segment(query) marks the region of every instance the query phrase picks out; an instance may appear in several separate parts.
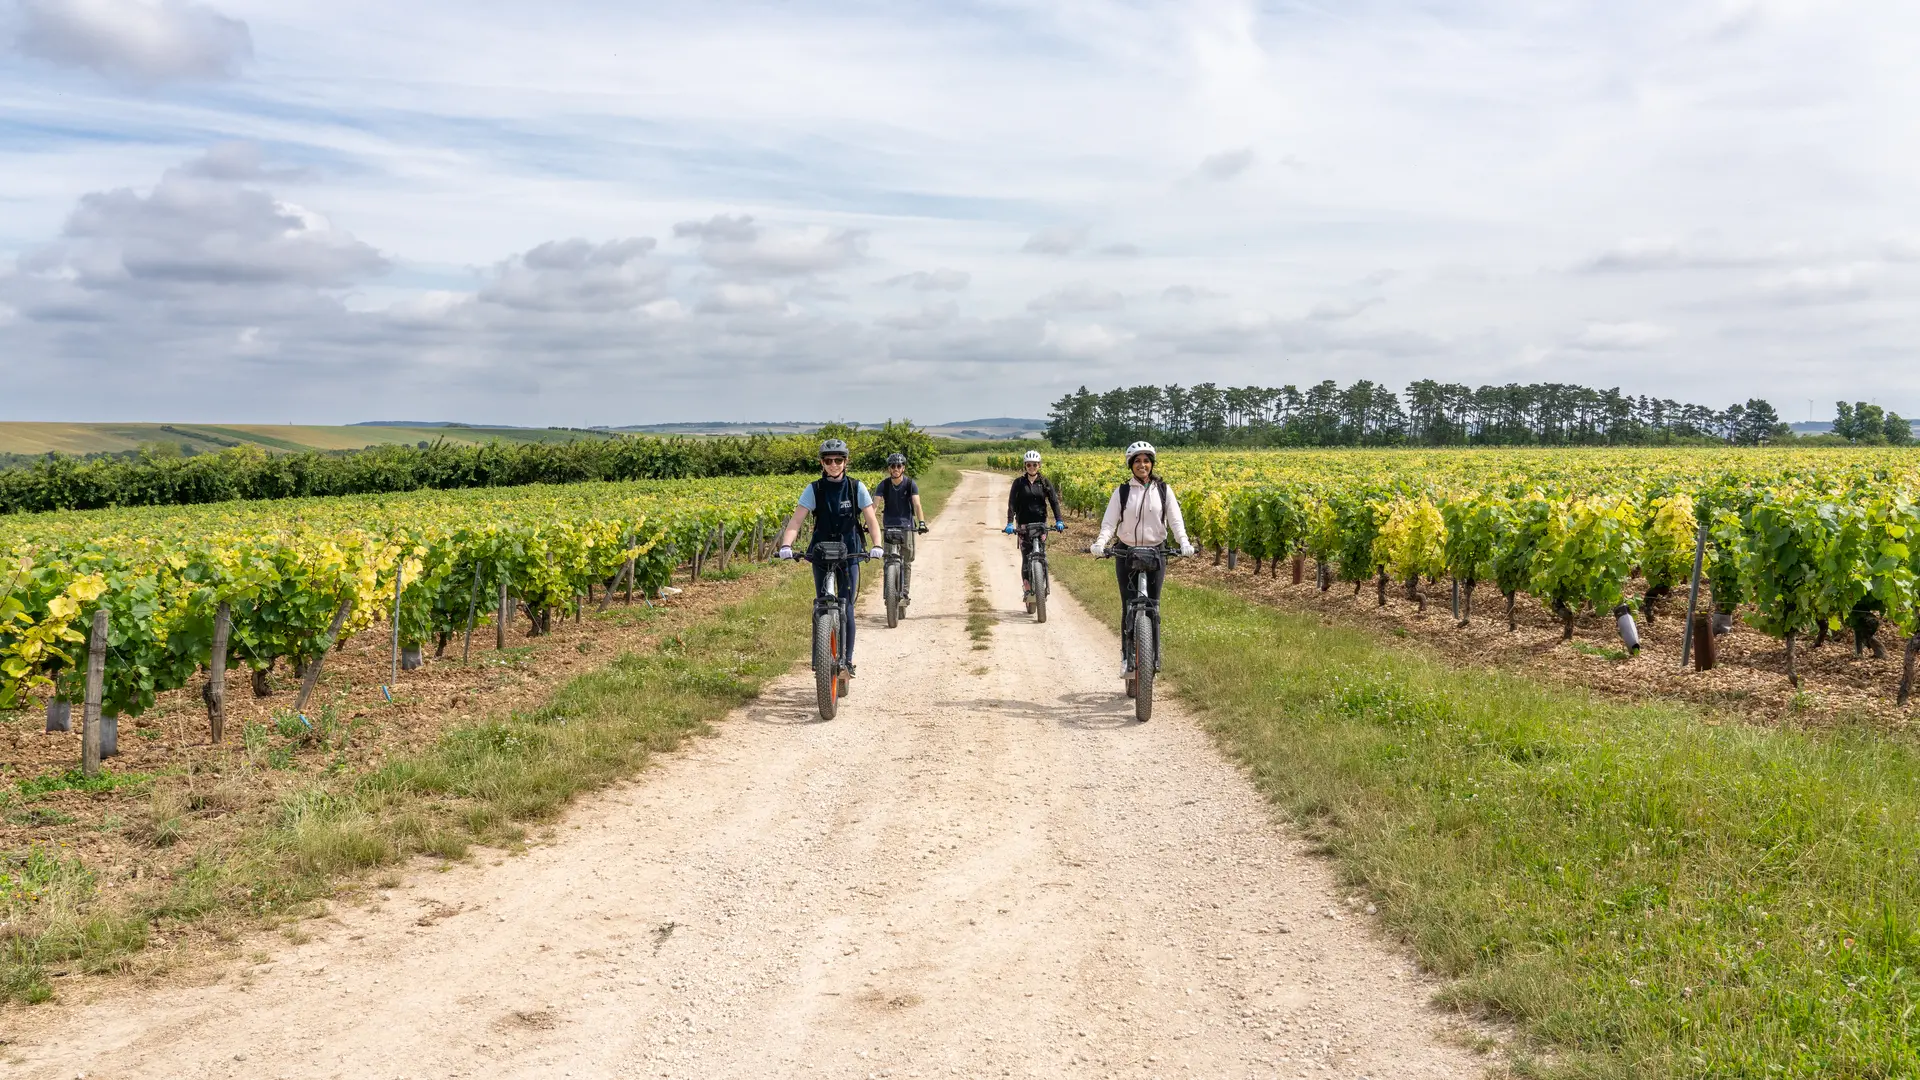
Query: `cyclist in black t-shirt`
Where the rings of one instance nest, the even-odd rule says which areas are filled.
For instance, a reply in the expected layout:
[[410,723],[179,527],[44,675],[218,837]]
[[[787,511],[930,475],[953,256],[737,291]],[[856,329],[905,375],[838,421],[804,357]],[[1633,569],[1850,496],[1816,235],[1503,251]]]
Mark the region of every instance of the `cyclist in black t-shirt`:
[[901,555],[902,559],[901,592],[903,605],[908,595],[915,550],[915,534],[927,529],[916,480],[905,475],[907,460],[903,454],[895,452],[886,459],[887,475],[879,484],[874,493],[881,503],[882,530],[897,529],[903,530]]
[[[1006,533],[1015,534],[1021,524],[1046,524],[1049,509],[1051,509],[1056,529],[1065,530],[1059,494],[1053,484],[1041,474],[1042,457],[1038,451],[1027,451],[1023,457],[1023,473],[1013,480],[1008,499]],[[1031,583],[1027,579],[1027,555],[1033,543],[1024,535],[1017,539],[1020,550],[1023,591],[1028,610],[1033,611]]]

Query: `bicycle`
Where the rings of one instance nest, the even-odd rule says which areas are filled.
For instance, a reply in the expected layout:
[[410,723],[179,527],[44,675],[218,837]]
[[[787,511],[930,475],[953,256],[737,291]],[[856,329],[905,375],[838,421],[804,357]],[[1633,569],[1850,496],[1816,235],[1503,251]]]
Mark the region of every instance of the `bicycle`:
[[829,572],[825,578],[825,594],[815,596],[812,623],[812,667],[815,675],[817,708],[823,720],[832,720],[836,716],[838,700],[848,693],[847,668],[844,631],[850,615],[838,593],[842,570],[871,557],[864,552],[849,552],[843,543],[824,541],[815,544],[810,552],[794,552],[795,561],[805,560],[827,568]]
[[[911,573],[911,564],[906,560],[904,552],[909,529],[904,526],[883,529],[885,558],[883,573],[883,598],[886,615],[886,625],[890,628],[896,627],[908,604]],[[914,532],[923,534],[928,530],[923,522]]]
[[[1045,537],[1050,527],[1043,522],[1018,525],[1018,532],[1029,541],[1024,564],[1024,577],[1030,593],[1029,611],[1036,616],[1036,623],[1045,623],[1047,619],[1047,600],[1049,581],[1045,547]],[[1053,527],[1064,531],[1064,523]]]
[[1128,670],[1127,693],[1135,702],[1136,718],[1143,723],[1151,718],[1153,705],[1153,685],[1160,665],[1161,651],[1159,601],[1150,595],[1148,584],[1151,575],[1157,568],[1163,571],[1166,561],[1176,555],[1160,547],[1138,547],[1115,543],[1100,557],[1127,558],[1133,573],[1134,587],[1132,594],[1124,597],[1122,620],[1122,644]]

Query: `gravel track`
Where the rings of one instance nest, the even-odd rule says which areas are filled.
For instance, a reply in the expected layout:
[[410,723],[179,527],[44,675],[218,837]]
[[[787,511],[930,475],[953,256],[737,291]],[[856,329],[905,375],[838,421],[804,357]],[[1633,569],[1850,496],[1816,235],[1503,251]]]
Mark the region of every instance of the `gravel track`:
[[[571,812],[552,840],[518,857],[415,872],[366,908],[339,908],[303,946],[271,939],[269,959],[207,986],[125,993],[51,1013],[6,1050],[9,1074],[31,1077],[1001,1077],[1476,1077],[1487,1064],[1443,1033],[1451,1021],[1426,1004],[1433,986],[1342,897],[1330,869],[1272,817],[1248,783],[1171,700],[1140,726],[1120,690],[1117,639],[1059,591],[1044,627],[1021,613],[1013,542],[996,531],[1005,501],[1000,478],[970,472],[920,549],[913,602],[900,629],[884,629],[876,586],[864,594],[858,678],[836,721],[818,722],[805,668],[780,679],[709,738]],[[965,635],[966,566],[978,560],[1001,620],[983,651]]]

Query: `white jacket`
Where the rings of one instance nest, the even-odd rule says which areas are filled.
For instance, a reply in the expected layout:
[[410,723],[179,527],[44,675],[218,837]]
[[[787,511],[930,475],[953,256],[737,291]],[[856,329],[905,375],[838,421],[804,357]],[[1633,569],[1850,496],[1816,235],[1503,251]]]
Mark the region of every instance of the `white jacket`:
[[1130,478],[1126,486],[1131,487],[1123,517],[1118,486],[1110,497],[1094,547],[1102,550],[1116,534],[1119,540],[1131,546],[1155,546],[1165,541],[1170,532],[1180,550],[1190,547],[1180,506],[1170,487],[1166,488],[1168,504],[1163,518],[1160,493],[1164,485],[1157,483],[1148,486],[1136,478]]

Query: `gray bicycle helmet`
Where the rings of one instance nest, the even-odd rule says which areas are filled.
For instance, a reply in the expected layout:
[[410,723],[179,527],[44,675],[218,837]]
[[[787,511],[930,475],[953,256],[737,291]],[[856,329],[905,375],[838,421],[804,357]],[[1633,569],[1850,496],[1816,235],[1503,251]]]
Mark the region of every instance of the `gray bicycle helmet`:
[[831,455],[848,456],[849,452],[847,445],[842,439],[832,438],[824,441],[821,445],[819,451],[819,456],[823,458]]
[[903,466],[907,464],[907,459],[903,453],[895,452],[886,457],[886,466],[902,465]]

